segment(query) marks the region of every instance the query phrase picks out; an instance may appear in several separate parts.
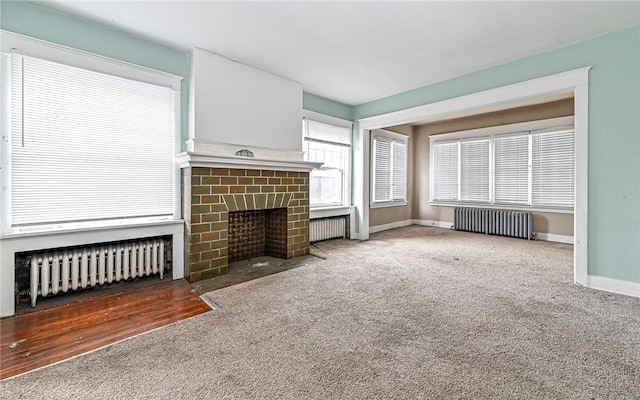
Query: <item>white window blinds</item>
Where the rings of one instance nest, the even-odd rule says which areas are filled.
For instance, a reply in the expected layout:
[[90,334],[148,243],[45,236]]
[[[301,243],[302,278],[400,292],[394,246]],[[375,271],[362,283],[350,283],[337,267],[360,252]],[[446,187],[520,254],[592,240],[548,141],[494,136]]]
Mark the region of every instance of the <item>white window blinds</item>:
[[574,206],[575,178],[574,132],[573,127],[560,127],[541,131],[532,131],[441,141],[431,138],[431,200],[437,202],[507,205],[519,205],[547,209],[569,209]]
[[503,135],[494,137],[494,155],[495,165],[494,180],[494,199],[496,203],[513,204],[529,204],[529,137],[528,133],[513,135]]
[[372,170],[373,174],[372,181],[373,188],[372,192],[373,198],[373,203],[402,202],[407,201],[407,143],[406,139],[395,139],[402,135],[387,133],[391,136],[384,136],[385,132],[381,130],[380,133],[373,137],[373,165]]
[[405,143],[394,141],[393,144],[392,188],[392,200],[398,200],[402,201],[406,199],[407,175],[406,167],[407,163],[407,147]]
[[532,200],[534,205],[556,207],[572,207],[574,203],[574,171],[575,160],[574,149],[574,130],[567,130],[540,132],[533,132],[532,137]]
[[390,140],[383,138],[374,138],[373,144],[373,156],[374,164],[373,168],[374,176],[373,182],[374,190],[374,202],[378,202],[391,201],[391,150],[392,148]]
[[458,142],[439,142],[432,144],[433,169],[432,176],[432,196],[434,200],[441,201],[456,201],[458,198]]
[[171,88],[158,86],[34,58],[13,54],[11,72],[11,218],[13,226],[165,215],[173,214],[173,146],[175,134],[173,92]]
[[488,139],[460,141],[460,153],[461,157],[460,170],[460,178],[461,182],[460,195],[460,200],[470,202],[488,202],[490,199],[490,172],[489,145],[490,143]]

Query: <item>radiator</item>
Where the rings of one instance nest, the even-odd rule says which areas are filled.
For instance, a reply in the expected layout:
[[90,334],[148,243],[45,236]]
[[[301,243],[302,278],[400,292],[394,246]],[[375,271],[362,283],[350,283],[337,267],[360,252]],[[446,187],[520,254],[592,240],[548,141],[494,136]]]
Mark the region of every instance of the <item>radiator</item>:
[[333,217],[316,219],[311,220],[309,228],[310,242],[316,242],[318,241],[336,238],[345,238],[347,226],[345,216],[341,216],[337,217]]
[[78,290],[114,282],[152,275],[159,274],[162,280],[165,266],[164,243],[163,239],[152,239],[148,240],[139,240],[122,243],[90,246],[57,251],[31,253],[30,284],[31,307],[35,307],[38,295],[46,296],[74,290]]
[[533,239],[532,222],[532,216],[531,212],[487,209],[456,207],[454,214],[454,229],[456,230],[522,238],[529,239]]

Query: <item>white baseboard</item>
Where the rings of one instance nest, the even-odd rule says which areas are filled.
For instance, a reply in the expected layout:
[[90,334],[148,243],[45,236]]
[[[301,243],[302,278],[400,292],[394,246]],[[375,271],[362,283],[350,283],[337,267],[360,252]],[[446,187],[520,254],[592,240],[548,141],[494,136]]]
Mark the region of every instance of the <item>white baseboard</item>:
[[443,221],[427,220],[413,219],[413,224],[425,226],[429,226],[443,228],[449,229],[453,226],[453,222]]
[[539,240],[556,242],[570,244],[574,244],[574,237],[572,236],[555,234],[545,233],[537,233],[537,239]]
[[[370,227],[369,232],[373,233],[405,226],[411,225],[413,224],[418,225],[451,229],[453,225],[453,222],[445,221],[425,220],[419,219],[414,219],[410,220],[406,220],[380,225]],[[574,237],[572,236],[547,233],[537,233],[537,240],[556,242],[570,244],[574,244]]]
[[391,223],[373,226],[369,227],[369,233],[374,233],[383,231],[400,227],[408,226],[413,224],[413,220],[405,220],[401,221],[398,221]]
[[445,221],[424,220],[413,219],[409,220],[397,221],[392,223],[379,225],[370,227],[369,232],[373,233],[396,228],[401,227],[412,225],[418,225],[450,229],[454,223]]
[[631,296],[640,298],[640,283],[619,280],[606,277],[589,275],[587,278],[587,287],[594,289]]

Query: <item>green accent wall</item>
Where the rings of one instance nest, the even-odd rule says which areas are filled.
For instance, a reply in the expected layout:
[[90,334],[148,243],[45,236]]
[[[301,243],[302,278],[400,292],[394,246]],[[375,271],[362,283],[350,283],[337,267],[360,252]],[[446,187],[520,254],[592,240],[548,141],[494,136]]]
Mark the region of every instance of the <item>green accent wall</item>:
[[176,50],[114,30],[73,17],[67,14],[55,11],[33,4],[20,1],[1,1],[0,6],[0,27],[5,30],[112,58],[124,61],[184,77],[181,87],[181,132],[182,142],[188,138],[188,100],[190,65],[189,54]]
[[511,84],[591,65],[589,89],[589,133],[588,230],[589,274],[640,283],[640,26],[617,32],[435,84],[419,88],[354,107],[354,119],[387,113]]
[[312,111],[350,121],[353,121],[353,107],[329,99],[305,92],[303,95],[303,108],[306,110]]

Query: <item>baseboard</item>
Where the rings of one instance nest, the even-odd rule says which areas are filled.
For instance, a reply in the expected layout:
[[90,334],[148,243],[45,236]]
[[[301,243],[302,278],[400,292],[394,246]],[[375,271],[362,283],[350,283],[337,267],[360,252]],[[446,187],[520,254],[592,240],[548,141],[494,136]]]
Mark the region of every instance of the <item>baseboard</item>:
[[[407,226],[414,224],[417,225],[451,229],[454,222],[416,219],[406,220],[380,225],[370,227],[369,233],[373,233],[395,228]],[[537,240],[556,242],[570,244],[574,243],[574,236],[545,233],[537,233]]]
[[427,220],[413,219],[413,224],[425,226],[429,226],[442,228],[451,229],[453,225],[453,222],[443,221]]
[[545,233],[537,233],[537,239],[539,240],[556,242],[570,244],[574,244],[574,237],[572,236],[555,234]]
[[424,220],[413,219],[409,220],[397,221],[392,223],[374,226],[370,227],[369,232],[373,233],[396,228],[401,227],[412,225],[418,225],[450,229],[454,223],[445,221]]
[[587,286],[592,289],[600,290],[640,298],[640,283],[619,280],[606,277],[589,275],[587,278]]
[[408,226],[413,224],[413,220],[405,220],[401,221],[398,221],[391,223],[373,226],[369,227],[369,233],[374,233],[383,231],[400,227]]

